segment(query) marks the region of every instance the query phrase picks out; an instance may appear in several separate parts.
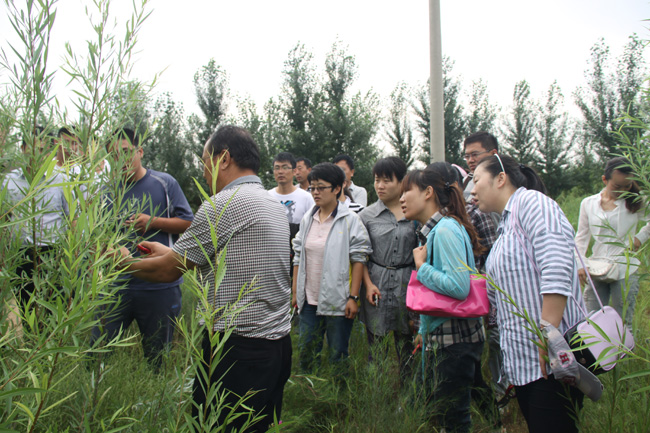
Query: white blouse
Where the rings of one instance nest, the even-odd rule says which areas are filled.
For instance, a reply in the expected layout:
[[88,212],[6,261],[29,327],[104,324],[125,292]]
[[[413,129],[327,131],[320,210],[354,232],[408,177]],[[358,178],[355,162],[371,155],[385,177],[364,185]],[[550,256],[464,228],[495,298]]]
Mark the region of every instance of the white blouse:
[[[638,239],[643,245],[650,237],[650,220],[643,207],[635,213],[628,211],[625,205],[625,200],[621,198],[615,201],[615,208],[610,211],[603,210],[601,206],[602,192],[585,198],[581,203],[579,218],[578,229],[575,239],[576,247],[584,259],[591,239],[594,238],[594,244],[592,248],[592,257],[608,258],[616,261],[619,265],[620,278],[624,278],[627,264],[624,252],[633,245],[634,238]],[[631,256],[629,274],[636,272],[640,263],[638,258]],[[640,221],[647,223],[637,232],[637,226]],[[578,268],[583,267],[577,256]]]

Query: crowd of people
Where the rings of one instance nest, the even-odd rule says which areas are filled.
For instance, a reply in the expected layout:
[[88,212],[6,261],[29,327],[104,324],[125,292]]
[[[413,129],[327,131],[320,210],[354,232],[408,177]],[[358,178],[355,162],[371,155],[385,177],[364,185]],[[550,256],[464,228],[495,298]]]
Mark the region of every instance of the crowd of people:
[[[332,377],[345,380],[348,364],[350,338],[356,316],[365,325],[370,361],[387,358],[391,331],[398,359],[400,385],[415,383],[438,423],[448,432],[468,432],[471,428],[470,403],[474,397],[496,428],[500,425],[495,405],[511,384],[530,432],[577,432],[576,418],[584,397],[577,388],[564,386],[547,367],[548,356],[520,312],[525,310],[534,323],[549,323],[563,332],[581,319],[581,305],[596,309],[591,288],[583,289],[587,271],[581,263],[593,238],[593,256],[612,262],[618,271],[613,279],[596,283],[596,291],[631,323],[638,286],[638,260],[629,255],[650,237],[650,228],[629,161],[619,157],[608,161],[603,178],[604,190],[582,201],[577,235],[559,206],[548,195],[535,171],[500,153],[497,139],[487,131],[469,135],[463,143],[467,169],[440,161],[410,172],[398,157],[381,158],[372,167],[377,201],[369,205],[367,191],[353,182],[355,162],[348,154],[313,165],[309,159],[282,152],[275,157],[272,168],[277,187],[266,191],[259,177],[260,150],[247,130],[231,125],[220,127],[206,142],[202,157],[205,177],[213,195],[193,213],[173,176],[144,167],[139,137],[128,129],[118,131],[106,148],[113,161],[122,161],[121,180],[126,189],[125,201],[139,204],[138,211],[124,219],[144,240],[124,246],[119,255],[124,272],[114,309],[108,309],[93,337],[112,336],[135,320],[143,337],[144,354],[158,368],[161,354],[172,340],[174,321],[180,312],[182,273],[196,268],[199,282],[219,289],[208,291],[208,303],[219,313],[203,338],[204,362],[210,365],[212,335],[231,330],[224,356],[210,377],[198,376],[194,383],[194,417],[211,410],[206,394],[211,382],[220,381],[229,394],[228,405],[254,390],[246,405],[265,419],[250,430],[264,432],[281,414],[283,390],[291,371],[292,347],[290,333],[294,311],[298,318],[298,371],[309,374],[321,372],[321,353],[325,340]],[[469,295],[471,274],[487,274],[501,290],[489,290],[490,312],[483,318],[441,317],[413,313],[406,308],[406,289],[413,269],[421,283],[433,291],[461,300]],[[46,212],[40,215],[45,233],[37,240],[26,231],[21,237],[26,251],[50,251],[68,220],[67,202],[56,186],[47,190]],[[10,200],[19,201],[28,187],[22,172],[15,169],[2,181]],[[57,152],[60,177],[70,171],[68,144],[79,140],[65,127],[59,133],[61,152]],[[491,383],[486,385],[481,373],[481,360],[486,341]],[[28,305],[32,288],[22,283],[18,298]],[[409,360],[416,349],[422,348],[421,372]],[[34,257],[28,258],[19,273],[29,274]],[[223,276],[214,268],[217,262],[225,265]],[[96,171],[110,170],[110,163],[102,164]],[[114,205],[107,193],[107,209]]]

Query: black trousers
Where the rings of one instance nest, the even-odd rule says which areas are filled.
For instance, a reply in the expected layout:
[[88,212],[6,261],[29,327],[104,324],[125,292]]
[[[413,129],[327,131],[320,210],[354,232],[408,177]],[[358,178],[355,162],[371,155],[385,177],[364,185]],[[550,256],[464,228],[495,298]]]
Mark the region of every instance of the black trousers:
[[[231,407],[238,402],[240,397],[251,391],[256,391],[243,403],[248,407],[252,408],[256,415],[264,415],[264,419],[245,431],[265,433],[275,418],[280,421],[284,387],[290,375],[292,350],[290,336],[288,335],[278,340],[270,340],[258,338],[247,338],[231,334],[224,347],[223,357],[211,376],[209,384],[203,375],[199,374],[194,380],[194,406],[192,410],[193,417],[198,420],[200,410],[208,413],[214,410],[212,401],[205,411],[206,399],[206,390],[210,390],[210,383],[221,381],[220,390],[228,391],[225,401],[226,405]],[[211,356],[211,350],[208,331],[206,331],[202,343],[204,367],[207,371]],[[227,431],[240,428],[247,416],[242,416],[234,420]],[[223,424],[230,411],[222,406],[219,416],[219,425]],[[239,407],[238,413],[248,413],[245,407]]]
[[93,342],[104,332],[109,340],[113,339],[120,329],[126,330],[135,319],[142,337],[144,355],[153,366],[157,368],[161,366],[161,355],[172,341],[176,318],[180,315],[182,298],[180,286],[173,286],[165,289],[149,290],[121,289],[118,293],[118,300],[113,311],[109,311],[101,318],[102,328],[93,328]]
[[562,384],[549,375],[548,379],[541,378],[523,386],[516,386],[516,395],[520,408],[528,426],[529,432],[534,433],[571,433],[578,432],[576,420],[583,403],[584,395],[580,390],[572,386]]

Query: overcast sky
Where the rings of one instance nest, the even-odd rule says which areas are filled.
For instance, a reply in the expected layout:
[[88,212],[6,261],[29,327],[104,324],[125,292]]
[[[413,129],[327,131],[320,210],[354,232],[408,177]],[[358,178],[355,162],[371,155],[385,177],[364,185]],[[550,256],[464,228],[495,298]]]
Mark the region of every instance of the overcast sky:
[[[349,47],[349,53],[356,57],[359,75],[354,89],[363,91],[374,90],[385,98],[400,80],[412,85],[425,82],[429,73],[429,31],[428,0],[385,1],[337,0],[322,1],[290,0],[184,1],[152,0],[148,6],[152,12],[140,36],[135,76],[142,80],[150,80],[156,72],[163,71],[156,92],[171,91],[175,99],[183,102],[187,113],[195,111],[192,79],[195,72],[212,58],[228,72],[231,91],[238,96],[248,95],[260,105],[280,91],[283,63],[292,47],[301,42],[314,53],[316,65],[321,67],[326,53],[337,38]],[[472,80],[485,79],[492,100],[503,106],[510,102],[514,84],[523,78],[530,81],[534,97],[540,97],[555,78],[570,102],[572,90],[583,83],[591,46],[603,37],[611,48],[613,58],[621,53],[629,35],[635,32],[645,39],[650,39],[648,24],[644,19],[650,18],[650,5],[647,0],[550,0],[537,2],[517,0],[441,0],[443,53],[455,61],[454,73],[462,77],[465,88]],[[64,42],[70,41],[79,53],[85,48],[84,39],[90,32],[82,0],[61,0],[58,4],[57,20],[51,42],[51,66],[61,64]],[[0,10],[0,38],[5,48],[7,38],[12,38],[6,15],[6,7],[3,1]],[[112,11],[122,20],[129,14],[131,0],[113,0]],[[63,95],[64,76],[60,72],[56,90]],[[0,75],[0,82],[7,82],[7,75]]]

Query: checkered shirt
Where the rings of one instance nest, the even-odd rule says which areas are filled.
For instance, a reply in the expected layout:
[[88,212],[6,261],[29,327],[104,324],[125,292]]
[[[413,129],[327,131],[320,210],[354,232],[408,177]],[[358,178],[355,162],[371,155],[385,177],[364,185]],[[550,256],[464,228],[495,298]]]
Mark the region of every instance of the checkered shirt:
[[[257,176],[244,176],[227,185],[223,190],[201,205],[192,224],[174,246],[173,250],[198,266],[198,274],[203,284],[207,284],[209,288],[208,300],[218,314],[233,308],[243,308],[236,316],[222,317],[215,321],[215,331],[222,331],[227,327],[233,327],[235,334],[246,337],[274,340],[284,337],[290,332],[290,304],[291,294],[289,274],[289,226],[284,207],[266,192]],[[225,254],[225,275],[219,284],[215,283],[215,274],[219,273],[217,266],[222,255]],[[216,231],[216,246],[212,240],[212,230]],[[247,286],[240,296],[240,291]]]

